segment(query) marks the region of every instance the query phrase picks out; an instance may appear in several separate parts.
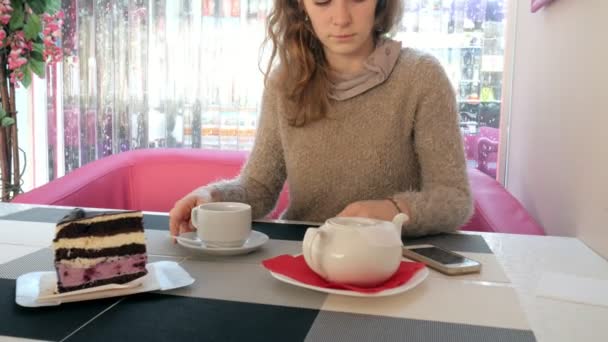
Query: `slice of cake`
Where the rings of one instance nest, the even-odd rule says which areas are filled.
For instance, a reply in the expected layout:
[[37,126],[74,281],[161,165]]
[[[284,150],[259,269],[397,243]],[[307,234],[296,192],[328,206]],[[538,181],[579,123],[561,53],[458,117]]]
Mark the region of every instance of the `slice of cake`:
[[55,240],[53,240],[54,260],[58,281],[58,292],[62,293],[114,283],[120,284],[132,281],[147,274],[146,264],[147,257],[143,224],[143,214],[139,211],[100,214],[88,212],[77,208],[64,217],[56,226]]

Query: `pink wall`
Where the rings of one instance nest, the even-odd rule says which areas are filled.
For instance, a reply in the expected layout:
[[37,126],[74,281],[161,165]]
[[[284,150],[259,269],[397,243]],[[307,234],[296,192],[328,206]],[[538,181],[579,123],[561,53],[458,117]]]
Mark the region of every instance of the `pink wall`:
[[608,259],[608,153],[607,131],[608,123],[608,85],[608,47],[606,43],[608,0],[569,1],[555,1],[533,15],[528,4],[517,6],[516,17],[507,25],[514,33],[514,57],[511,67],[512,86],[511,93],[508,150],[505,182],[507,187],[544,226],[548,234],[578,236],[588,245]]

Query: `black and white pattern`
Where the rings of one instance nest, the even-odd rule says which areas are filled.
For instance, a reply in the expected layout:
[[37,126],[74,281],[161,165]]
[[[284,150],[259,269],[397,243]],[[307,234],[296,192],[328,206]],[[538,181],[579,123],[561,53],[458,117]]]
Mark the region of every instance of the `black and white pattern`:
[[54,259],[52,249],[48,248],[44,248],[40,250],[4,264],[0,264],[0,278],[9,279],[17,279],[20,275],[32,272],[39,272],[54,271],[53,261]]
[[[21,274],[37,271],[52,271],[52,249],[46,248],[0,265],[0,335],[52,341],[92,341],[137,340],[154,341],[181,340],[314,341],[513,341],[536,341],[517,302],[517,295],[510,285],[482,286],[470,281],[461,281],[444,277],[430,277],[417,288],[396,296],[379,298],[354,298],[331,295],[297,287],[277,281],[259,263],[264,259],[286,253],[294,254],[300,251],[302,237],[308,225],[286,225],[275,223],[255,223],[254,228],[270,236],[271,240],[256,253],[233,257],[211,257],[197,254],[173,244],[168,236],[166,215],[146,215],[144,219],[150,262],[167,259],[178,261],[197,280],[191,286],[170,291],[64,304],[56,307],[24,308],[15,304],[15,279]],[[436,236],[406,241],[406,243],[429,243],[460,252],[478,253],[492,257],[491,251],[481,236],[466,234]],[[54,223],[70,209],[36,208],[0,218],[0,223],[4,220]]]

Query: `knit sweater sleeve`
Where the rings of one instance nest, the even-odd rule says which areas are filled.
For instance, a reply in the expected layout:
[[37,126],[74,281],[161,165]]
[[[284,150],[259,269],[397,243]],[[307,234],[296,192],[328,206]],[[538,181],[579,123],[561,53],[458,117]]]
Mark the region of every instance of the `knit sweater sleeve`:
[[453,87],[439,62],[434,57],[426,56],[421,58],[416,68],[419,90],[417,107],[414,120],[413,142],[420,169],[420,189],[396,194],[395,198],[404,199],[411,209],[412,218],[404,229],[404,234],[414,236],[454,231],[468,220],[472,213],[472,199],[468,180],[462,139],[459,127],[456,99]]
[[265,90],[263,95],[260,115],[254,144],[248,159],[238,177],[234,179],[216,182],[205,187],[214,193],[214,197],[224,201],[233,201],[247,203],[252,206],[252,215],[253,219],[263,217],[274,208],[286,178],[285,162],[278,124],[277,101],[279,97],[274,87],[270,85]]

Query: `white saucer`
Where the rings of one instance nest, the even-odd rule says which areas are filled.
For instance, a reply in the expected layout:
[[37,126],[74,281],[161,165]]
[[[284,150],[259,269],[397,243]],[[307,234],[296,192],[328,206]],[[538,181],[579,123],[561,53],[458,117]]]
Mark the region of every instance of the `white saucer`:
[[425,267],[416,272],[416,274],[407,282],[397,287],[374,293],[364,293],[350,290],[325,288],[307,284],[277,273],[270,272],[273,277],[279,280],[289,284],[325,293],[357,297],[379,297],[395,295],[409,290],[417,286],[425,280],[429,273],[428,268]]
[[64,293],[55,293],[57,282],[56,272],[31,272],[17,277],[15,299],[16,303],[22,306],[27,307],[55,306],[64,303],[122,296],[143,292],[158,291],[164,291],[190,285],[195,281],[180,265],[172,261],[160,261],[146,264],[148,274],[127,284],[112,284],[86,289]]
[[267,242],[269,238],[266,234],[253,230],[252,230],[250,235],[242,247],[208,247],[197,237],[196,232],[191,232],[180,234],[176,239],[178,244],[184,247],[202,252],[209,255],[217,255],[226,256],[244,254],[249,253],[259,248]]

